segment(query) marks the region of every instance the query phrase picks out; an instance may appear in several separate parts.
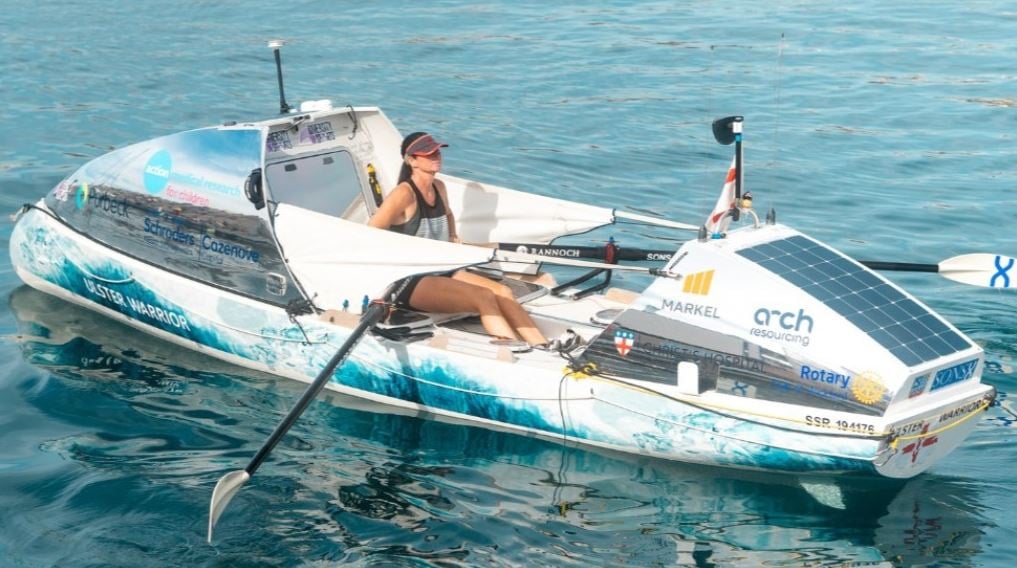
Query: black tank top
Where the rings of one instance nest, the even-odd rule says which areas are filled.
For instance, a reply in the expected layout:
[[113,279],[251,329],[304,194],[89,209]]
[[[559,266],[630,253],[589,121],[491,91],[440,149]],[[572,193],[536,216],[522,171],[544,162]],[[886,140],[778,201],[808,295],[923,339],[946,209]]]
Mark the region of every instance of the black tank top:
[[450,241],[450,234],[446,208],[443,200],[436,187],[432,186],[435,192],[435,205],[428,205],[412,179],[408,179],[407,182],[413,192],[417,206],[413,217],[404,223],[391,225],[390,230],[408,235],[437,240]]

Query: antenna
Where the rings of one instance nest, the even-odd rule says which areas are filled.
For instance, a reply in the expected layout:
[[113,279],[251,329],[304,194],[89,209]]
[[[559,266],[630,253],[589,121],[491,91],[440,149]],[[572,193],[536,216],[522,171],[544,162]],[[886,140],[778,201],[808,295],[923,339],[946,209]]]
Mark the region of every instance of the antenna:
[[277,69],[277,74],[280,98],[280,114],[286,114],[295,110],[286,103],[284,92],[283,79],[280,50],[286,43],[280,39],[273,39],[268,42],[268,47],[273,50]]

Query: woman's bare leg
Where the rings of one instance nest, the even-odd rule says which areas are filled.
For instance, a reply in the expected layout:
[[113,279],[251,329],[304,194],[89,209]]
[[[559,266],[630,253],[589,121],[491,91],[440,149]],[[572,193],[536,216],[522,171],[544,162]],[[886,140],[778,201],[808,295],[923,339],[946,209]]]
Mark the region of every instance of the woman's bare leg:
[[500,311],[511,326],[523,340],[532,345],[539,345],[546,344],[547,340],[540,331],[531,317],[515,299],[510,289],[505,285],[480,275],[462,269],[453,274],[452,279],[487,289],[494,293],[498,303]]
[[484,329],[491,335],[500,338],[519,339],[510,323],[502,312],[497,296],[489,289],[448,277],[431,276],[420,279],[409,300],[410,306],[421,311],[446,313],[469,312],[478,312]]
[[531,317],[514,298],[506,298],[496,295],[499,306],[505,318],[522,339],[531,345],[542,345],[547,343],[547,340],[536,326]]

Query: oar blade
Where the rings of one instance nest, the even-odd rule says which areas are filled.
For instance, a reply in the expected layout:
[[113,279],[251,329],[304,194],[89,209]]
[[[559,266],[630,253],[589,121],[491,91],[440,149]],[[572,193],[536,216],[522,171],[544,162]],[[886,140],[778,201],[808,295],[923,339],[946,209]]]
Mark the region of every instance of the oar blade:
[[[245,469],[231,472],[221,478],[214,489],[209,512],[208,542],[211,544],[215,525],[231,499],[257,470],[277,444],[299,418],[307,407],[333,376],[334,370],[343,363],[348,355],[356,346],[367,331],[381,320],[388,312],[388,304],[376,301],[369,306],[362,315],[359,322],[342,345],[303,393],[298,401],[265,442]],[[397,287],[403,280],[394,283],[386,290],[385,297],[391,297]]]
[[939,273],[944,277],[959,282],[975,286],[1008,289],[1017,289],[1017,262],[1014,258],[990,253],[973,253],[953,257],[939,263]]
[[218,520],[233,497],[250,478],[250,474],[245,470],[237,470],[226,474],[220,479],[214,489],[210,504],[208,532],[207,539],[210,545],[213,539],[213,530]]

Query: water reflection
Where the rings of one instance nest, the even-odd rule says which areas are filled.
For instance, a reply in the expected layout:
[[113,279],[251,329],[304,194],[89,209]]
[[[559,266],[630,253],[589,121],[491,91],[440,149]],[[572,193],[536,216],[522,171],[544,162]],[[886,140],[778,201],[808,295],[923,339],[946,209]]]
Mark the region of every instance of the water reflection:
[[[218,529],[221,541],[218,550],[200,545],[208,496],[219,474],[243,466],[302,390],[302,385],[237,368],[149,337],[24,286],[10,294],[10,306],[19,323],[19,343],[25,360],[49,372],[25,390],[26,401],[73,431],[43,442],[42,448],[81,468],[60,473],[65,482],[12,479],[11,483],[49,507],[46,514],[77,519],[92,547],[99,532],[107,552],[145,563],[140,551],[160,546],[178,562],[218,561],[293,563],[316,559],[367,564],[443,565],[610,565],[757,566],[761,565],[868,566],[971,565],[982,551],[981,534],[992,525],[983,517],[978,485],[965,480],[927,474],[907,483],[839,482],[666,463],[564,446],[557,442],[453,423],[331,393],[311,410],[234,502]],[[164,526],[182,526],[185,542],[167,546]],[[43,547],[43,543],[23,534],[30,546]]]

